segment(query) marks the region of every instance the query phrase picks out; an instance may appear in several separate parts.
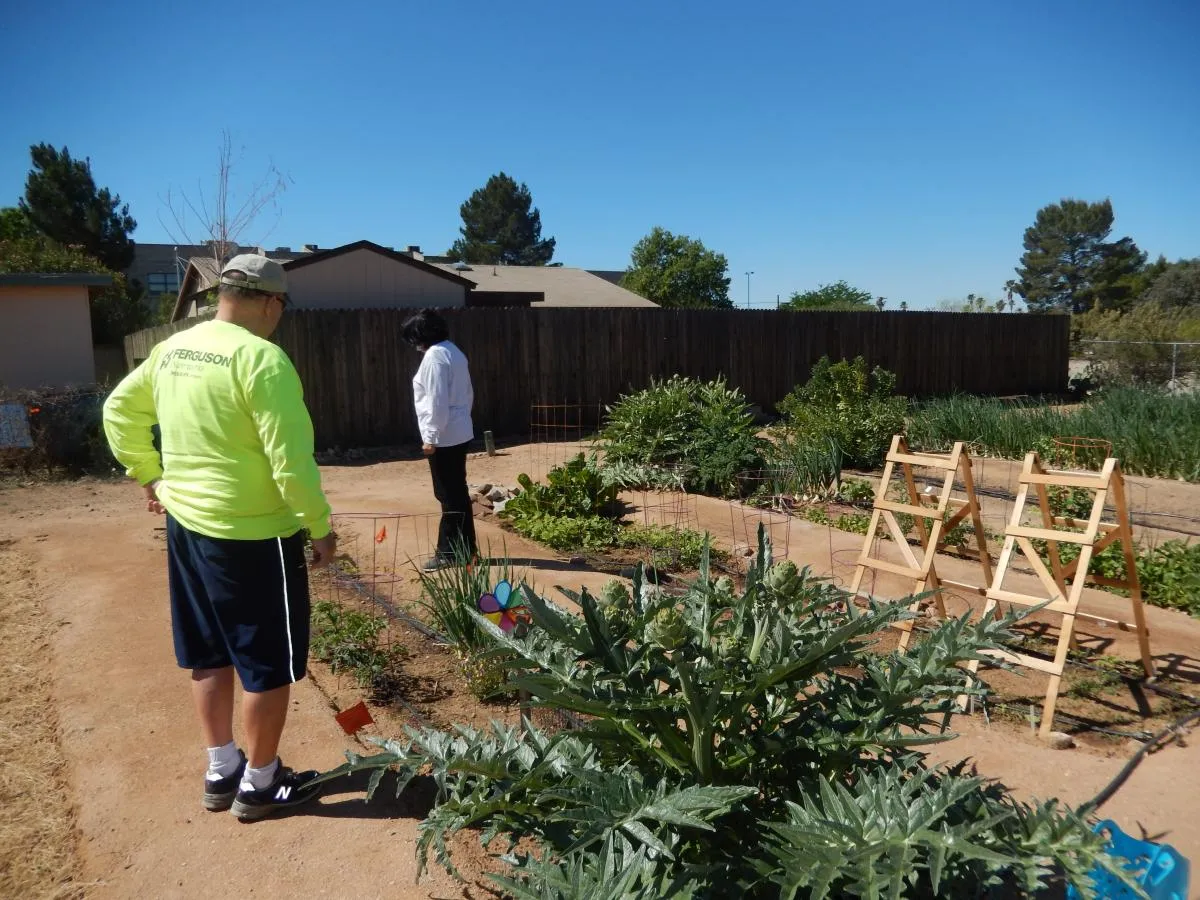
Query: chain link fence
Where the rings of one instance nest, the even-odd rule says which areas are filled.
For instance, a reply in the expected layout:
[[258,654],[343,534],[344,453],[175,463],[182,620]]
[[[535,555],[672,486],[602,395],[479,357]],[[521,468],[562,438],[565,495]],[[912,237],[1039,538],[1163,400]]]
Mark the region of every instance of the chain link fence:
[[[1200,342],[1188,341],[1161,341],[1080,339],[1076,341],[1074,357],[1076,362],[1082,361],[1087,367],[1081,374],[1087,375],[1087,369],[1100,370],[1094,374],[1128,378],[1163,385],[1177,390],[1194,388],[1197,384],[1197,376],[1200,371]],[[1078,367],[1073,365],[1073,374]]]

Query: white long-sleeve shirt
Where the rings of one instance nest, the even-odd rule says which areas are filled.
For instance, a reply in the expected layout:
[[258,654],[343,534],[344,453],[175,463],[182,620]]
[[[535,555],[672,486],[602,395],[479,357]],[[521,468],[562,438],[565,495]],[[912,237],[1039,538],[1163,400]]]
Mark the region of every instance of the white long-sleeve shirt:
[[449,341],[442,341],[426,350],[419,368],[413,380],[414,404],[423,442],[438,447],[452,447],[471,441],[474,435],[471,411],[473,404],[473,389],[466,357],[456,345]]

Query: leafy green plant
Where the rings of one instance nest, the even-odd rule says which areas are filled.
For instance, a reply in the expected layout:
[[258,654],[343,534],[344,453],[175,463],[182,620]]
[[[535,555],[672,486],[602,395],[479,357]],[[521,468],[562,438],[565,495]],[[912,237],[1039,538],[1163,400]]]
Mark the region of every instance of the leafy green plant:
[[1173,539],[1138,555],[1138,572],[1144,598],[1153,605],[1168,608],[1182,610],[1195,617],[1200,618],[1200,543],[1190,543]]
[[384,698],[394,690],[400,664],[407,655],[407,651],[399,642],[380,646],[380,637],[387,627],[387,621],[384,617],[345,608],[333,602],[321,601],[312,607],[312,634],[310,646],[313,657],[326,663],[335,674],[350,673],[359,685],[372,691],[375,696]]
[[845,503],[872,503],[875,496],[875,488],[870,482],[863,479],[851,478],[843,481],[837,496]]
[[819,435],[832,439],[840,449],[847,465],[858,468],[874,468],[883,460],[893,435],[904,430],[907,405],[905,398],[895,395],[896,375],[877,367],[869,372],[864,358],[834,363],[824,356],[814,367],[809,382],[797,387],[777,405],[789,427],[807,435]]
[[869,531],[870,516],[862,513],[853,513],[851,514],[843,514],[833,521],[834,527],[842,531],[865,535]]
[[1053,803],[1028,806],[960,766],[929,765],[919,747],[952,737],[935,730],[959,693],[981,694],[979,682],[968,679],[961,665],[1011,641],[1017,616],[971,624],[966,618],[942,621],[907,655],[873,652],[876,634],[912,614],[903,602],[849,608],[841,591],[792,565],[774,565],[763,530],[743,590],[711,575],[705,558],[697,581],[679,598],[644,589],[639,573],[630,588],[607,585],[600,599],[564,591],[582,610],[577,617],[526,590],[534,626],[521,638],[493,630],[497,645],[510,655],[510,685],[527,691],[539,705],[583,715],[579,729],[551,736],[532,726],[457,727],[454,732],[411,728],[370,757],[355,754],[324,778],[371,770],[370,791],[376,791],[386,770],[396,769],[398,791],[427,771],[438,789],[434,807],[420,827],[417,853],[423,870],[430,853],[454,872],[448,840],[463,829],[480,828],[482,843],[505,839],[509,869],[494,879],[515,897],[540,898],[596,897],[897,898],[970,897],[996,885],[1034,893],[1060,877],[1088,890],[1086,872],[1096,863],[1116,869],[1085,820]]
[[1086,488],[1072,488],[1053,486],[1047,488],[1047,495],[1052,513],[1056,516],[1085,521],[1090,517],[1094,503],[1095,492]]
[[678,375],[663,381],[655,381],[646,389],[623,397],[608,409],[601,445],[607,464],[628,464],[681,469],[688,491],[728,496],[737,492],[737,474],[762,468],[765,443],[759,436],[742,391],[728,387],[722,378],[708,383]]
[[517,477],[521,491],[506,503],[499,515],[512,523],[514,529],[525,536],[556,549],[599,549],[613,545],[618,527],[615,520],[620,516],[622,508],[617,498],[618,486],[604,478],[594,464],[590,464],[582,453],[562,465],[554,468],[547,474],[547,484],[534,483],[525,473]]
[[820,525],[832,525],[832,520],[828,513],[823,507],[813,505],[803,507],[800,513],[801,517],[812,523]]
[[[1195,617],[1200,617],[1200,543],[1190,543],[1180,540],[1171,540],[1150,548],[1135,548],[1135,558],[1143,600],[1150,605],[1181,610]],[[1089,572],[1108,579],[1123,580],[1127,577],[1127,568],[1122,547],[1118,544],[1112,544],[1093,556]],[[1060,542],[1058,549],[1061,563],[1068,564],[1079,557],[1080,545]],[[1049,563],[1047,544],[1042,541],[1033,541],[1034,545],[1044,562]],[[1123,589],[1101,588],[1123,594]]]
[[620,547],[667,551],[666,556],[671,564],[661,567],[670,568],[694,569],[699,566],[706,543],[707,535],[685,528],[674,529],[656,525],[631,525],[621,530],[618,535],[617,542]]
[[557,550],[567,551],[580,549],[601,550],[612,546],[621,527],[613,520],[598,516],[578,517],[558,516],[536,513],[512,517],[514,528],[522,535]]

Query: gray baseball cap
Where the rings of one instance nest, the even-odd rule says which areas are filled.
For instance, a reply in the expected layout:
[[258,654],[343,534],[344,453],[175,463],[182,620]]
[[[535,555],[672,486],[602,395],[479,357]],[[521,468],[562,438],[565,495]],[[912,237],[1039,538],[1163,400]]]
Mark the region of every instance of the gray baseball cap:
[[[241,254],[231,258],[221,271],[220,283],[266,293],[283,295],[287,293],[287,283],[286,274],[281,264],[262,255],[254,254]],[[244,277],[229,277],[231,272],[240,272]]]

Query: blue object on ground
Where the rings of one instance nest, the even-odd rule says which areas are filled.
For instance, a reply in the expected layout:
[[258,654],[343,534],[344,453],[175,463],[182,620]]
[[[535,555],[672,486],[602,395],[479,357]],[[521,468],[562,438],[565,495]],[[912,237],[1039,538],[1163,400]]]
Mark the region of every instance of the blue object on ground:
[[[1124,867],[1136,883],[1143,888],[1150,900],[1188,900],[1189,864],[1172,846],[1138,840],[1127,835],[1111,820],[1106,820],[1095,826],[1094,831],[1107,836],[1111,855],[1123,861]],[[1112,874],[1097,866],[1090,873],[1098,900],[1132,900],[1137,896]],[[1081,895],[1071,886],[1067,892],[1067,900],[1080,900]]]

